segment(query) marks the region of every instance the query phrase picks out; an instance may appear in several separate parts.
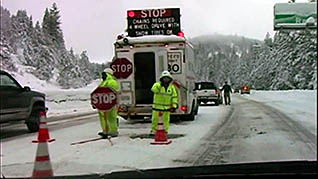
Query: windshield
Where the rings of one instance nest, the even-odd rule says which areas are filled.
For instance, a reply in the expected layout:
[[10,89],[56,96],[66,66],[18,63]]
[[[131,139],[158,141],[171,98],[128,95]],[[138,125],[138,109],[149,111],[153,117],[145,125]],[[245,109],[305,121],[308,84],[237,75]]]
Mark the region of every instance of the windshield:
[[198,90],[207,89],[216,89],[215,85],[212,83],[197,83],[197,88]]
[[[317,0],[159,0],[117,0],[111,3],[107,0],[51,0],[41,1],[1,0],[0,69],[12,77],[0,75],[0,86],[11,86],[0,89],[1,165],[1,177],[22,177],[88,175],[95,174],[99,176],[123,171],[136,171],[141,174],[152,169],[161,169],[173,175],[177,167],[185,167],[184,176],[194,171],[188,167],[216,166],[224,169],[233,164],[242,172],[251,165],[262,173],[275,173],[281,171],[265,168],[265,162],[278,167],[290,162],[317,161]],[[291,164],[289,172],[297,171],[301,173],[300,169]],[[30,87],[22,90],[13,90],[18,85]],[[219,173],[233,174],[231,170]],[[248,174],[253,174],[254,170],[248,170]],[[217,172],[215,168],[209,172]]]

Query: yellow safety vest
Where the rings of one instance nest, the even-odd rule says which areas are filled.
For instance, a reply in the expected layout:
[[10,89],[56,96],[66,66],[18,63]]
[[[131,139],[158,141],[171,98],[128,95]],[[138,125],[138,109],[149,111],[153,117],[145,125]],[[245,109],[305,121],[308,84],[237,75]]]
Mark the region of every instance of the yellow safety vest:
[[115,80],[113,76],[107,73],[107,79],[101,82],[99,86],[100,87],[109,87],[113,88],[117,93],[119,90],[119,83]]
[[169,85],[167,89],[167,91],[164,86],[162,86],[160,82],[156,82],[151,89],[154,94],[153,109],[155,110],[166,111],[170,110],[171,107],[177,108],[178,106],[178,94],[177,90],[173,84],[171,82]]

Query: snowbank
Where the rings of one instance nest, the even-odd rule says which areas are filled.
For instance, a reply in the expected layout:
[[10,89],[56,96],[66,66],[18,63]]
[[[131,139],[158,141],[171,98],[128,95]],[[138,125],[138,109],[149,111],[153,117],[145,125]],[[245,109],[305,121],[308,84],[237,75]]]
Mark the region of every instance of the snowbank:
[[251,91],[251,95],[244,95],[246,98],[262,102],[265,104],[275,108],[283,112],[291,118],[297,121],[312,132],[313,134],[317,135],[317,90],[286,90],[284,91]]
[[90,93],[97,87],[101,80],[96,80],[87,86],[83,88],[75,89],[61,89],[55,81],[49,81],[41,80],[37,78],[33,75],[27,72],[31,70],[30,68],[22,65],[16,64],[18,68],[18,72],[10,72],[19,83],[22,87],[27,86],[36,91],[46,94],[46,106],[49,109],[47,113],[48,117],[65,115],[77,113],[85,113],[94,111],[91,106],[90,101]]

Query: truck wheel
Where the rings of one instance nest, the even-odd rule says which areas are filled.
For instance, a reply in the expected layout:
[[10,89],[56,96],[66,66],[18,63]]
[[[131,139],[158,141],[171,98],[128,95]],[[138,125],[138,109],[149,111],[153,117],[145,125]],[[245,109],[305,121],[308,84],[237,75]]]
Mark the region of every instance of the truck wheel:
[[29,131],[32,132],[37,132],[39,130],[40,122],[40,111],[46,110],[45,109],[44,107],[36,106],[37,107],[33,107],[32,111],[27,121],[26,120],[26,124],[27,126]]
[[197,115],[198,113],[199,107],[199,103],[197,102],[196,104],[195,113],[193,114]]
[[194,101],[192,105],[191,113],[185,117],[187,121],[194,121],[195,119],[195,112]]
[[219,105],[219,101],[217,99],[215,102],[215,106],[218,106]]

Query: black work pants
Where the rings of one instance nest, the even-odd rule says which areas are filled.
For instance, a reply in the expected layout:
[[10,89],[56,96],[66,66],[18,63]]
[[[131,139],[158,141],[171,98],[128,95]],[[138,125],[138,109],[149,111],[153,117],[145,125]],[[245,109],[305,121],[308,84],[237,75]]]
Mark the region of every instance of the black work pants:
[[224,93],[225,106],[226,105],[230,105],[231,104],[231,100],[230,93]]

